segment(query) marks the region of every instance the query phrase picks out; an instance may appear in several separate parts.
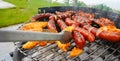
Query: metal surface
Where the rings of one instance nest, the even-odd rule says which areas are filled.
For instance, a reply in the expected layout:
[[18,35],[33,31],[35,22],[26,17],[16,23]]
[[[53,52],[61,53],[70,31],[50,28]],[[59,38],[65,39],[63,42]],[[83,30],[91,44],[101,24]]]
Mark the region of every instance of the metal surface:
[[[92,43],[87,42],[86,46],[83,48],[84,52],[80,55],[73,58],[70,58],[69,55],[70,52],[73,47],[75,47],[75,43],[72,41],[71,40],[71,45],[68,50],[67,52],[64,52],[58,48],[56,44],[48,44],[48,45],[43,47],[37,46],[34,48],[29,50],[25,50],[20,47],[26,42],[17,42],[15,43],[16,47],[16,49],[14,53],[14,61],[29,61],[27,60],[32,61],[120,61],[120,42],[118,43],[111,43],[105,40],[97,39],[98,40],[94,40],[96,41]],[[80,10],[85,11],[83,12],[93,13],[95,14],[95,18],[104,17],[109,19],[115,22],[116,25],[119,29],[120,27],[120,15],[116,14],[117,13],[103,11],[91,8],[84,7],[80,7],[66,6],[61,6],[57,7],[51,7],[39,8],[39,13],[48,12],[54,13],[56,11],[64,11],[71,10],[75,11]]]
[[108,42],[104,40],[97,40],[93,43],[88,43],[84,48],[84,53],[83,53],[80,55],[73,58],[71,58],[70,59],[69,54],[71,50],[75,45],[76,44],[72,43],[70,48],[69,48],[67,52],[64,52],[58,48],[56,44],[48,44],[47,46],[43,47],[37,46],[34,48],[30,50],[24,50],[20,48],[17,48],[17,50],[18,50],[23,54],[27,56],[23,58],[23,61],[27,61],[25,60],[30,59],[34,61],[45,61],[43,60],[50,61],[119,61],[120,59],[120,43],[115,44],[113,43]]
[[69,41],[72,37],[71,33],[67,31],[63,31],[59,33],[55,33],[45,32],[37,32],[29,31],[15,30],[4,30],[0,29],[0,42],[18,42],[22,41],[20,42],[24,41],[33,40],[33,41],[37,40],[42,41],[47,41],[51,40],[55,41],[58,40],[62,40],[60,41],[64,43],[68,42],[69,42]]

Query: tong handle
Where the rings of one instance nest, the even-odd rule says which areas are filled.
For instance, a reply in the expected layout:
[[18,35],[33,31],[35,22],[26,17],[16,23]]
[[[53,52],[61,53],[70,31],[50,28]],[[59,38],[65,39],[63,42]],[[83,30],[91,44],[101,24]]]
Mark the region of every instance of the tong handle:
[[0,42],[16,42],[29,41],[35,41],[40,40],[38,41],[43,41],[56,40],[54,41],[58,40],[61,40],[63,35],[63,32],[57,33],[43,32],[37,32],[29,31],[15,30],[4,30],[0,29]]

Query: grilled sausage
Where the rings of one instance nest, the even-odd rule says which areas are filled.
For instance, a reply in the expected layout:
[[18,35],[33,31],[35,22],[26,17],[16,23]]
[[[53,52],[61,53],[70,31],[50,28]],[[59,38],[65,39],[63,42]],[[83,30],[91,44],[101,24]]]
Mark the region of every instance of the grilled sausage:
[[49,20],[48,23],[47,27],[49,28],[47,29],[57,30],[55,25],[55,21],[53,20]]
[[84,29],[85,28],[76,27],[74,30],[78,31],[80,33],[84,36],[84,38],[90,42],[94,42],[95,38],[95,36],[91,33]]
[[72,16],[72,20],[74,20],[74,21],[82,26],[87,25],[92,23],[92,19],[86,18],[87,17],[77,16]]
[[[56,44],[58,45],[59,48],[64,51],[67,51],[68,47],[70,46],[70,43],[63,44],[60,41],[56,41]],[[48,22],[48,27],[49,29],[56,30],[55,34],[58,31],[56,29],[54,20],[49,20],[49,22]],[[64,23],[64,22],[60,22],[60,23],[58,21],[60,27],[61,27],[62,23]],[[62,29],[66,28],[67,26],[65,23],[64,25],[66,25],[66,27],[62,26],[63,28]],[[59,20],[58,20],[59,21]],[[61,20],[60,20],[61,21]]]
[[86,43],[84,38],[78,31],[74,31],[72,32],[73,38],[77,47],[81,49],[84,47]]
[[78,24],[78,23],[74,21],[69,18],[66,18],[65,21],[66,24],[70,26],[74,24],[75,25],[79,26],[81,24]]
[[32,21],[37,21],[38,19],[47,18],[53,14],[49,13],[40,13],[42,14],[38,14],[34,16],[31,18],[29,19]]
[[90,30],[88,31],[92,33],[97,37],[98,37],[102,39],[104,39],[111,42],[116,42],[120,41],[120,33],[119,32],[107,31],[99,29],[96,28],[89,25],[84,26],[84,28],[88,30]]
[[98,19],[93,20],[95,23],[100,24],[98,25],[102,27],[103,26],[112,26],[110,25],[115,26],[114,22],[113,22],[110,20],[106,18],[100,18]]
[[58,21],[57,19],[57,23],[61,30],[65,29],[67,26],[63,20],[59,19]]
[[90,25],[86,25],[82,27],[87,30],[95,36],[96,36],[97,28],[93,27]]
[[116,32],[113,32],[103,31],[102,30],[98,32],[96,36],[97,36],[102,39],[104,39],[111,42],[116,42],[120,41],[120,33]]

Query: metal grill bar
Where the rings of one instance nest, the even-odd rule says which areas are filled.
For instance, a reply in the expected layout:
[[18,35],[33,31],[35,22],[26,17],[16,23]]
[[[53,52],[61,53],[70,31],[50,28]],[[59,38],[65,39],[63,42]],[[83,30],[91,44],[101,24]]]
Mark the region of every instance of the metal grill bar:
[[111,55],[117,51],[120,47],[119,47],[116,49],[110,54],[106,57],[105,57],[104,61],[106,61]]
[[38,55],[42,54],[47,51],[51,49],[52,48],[56,47],[56,44],[54,44],[47,46],[47,47],[42,49],[38,49],[35,53],[32,54],[32,57],[34,57]]
[[[64,52],[58,48],[56,44],[52,44],[50,45],[48,44],[47,46],[43,47],[38,46],[30,50],[23,50],[18,47],[21,52],[26,54],[27,57],[31,57],[33,60],[34,61],[45,61],[43,60],[50,61],[86,61],[84,60],[91,61],[95,61],[99,58],[103,56],[106,58],[102,59],[102,61],[109,61],[108,59],[112,56],[117,52],[120,53],[120,49],[119,45],[120,47],[119,43],[116,47],[116,44],[110,43],[105,41],[99,40],[97,40],[93,43],[89,43],[85,46],[83,54],[82,54],[73,58],[71,58],[69,57],[69,53],[71,50],[75,45],[75,43],[72,43],[70,49],[68,49],[68,52]],[[119,54],[110,59],[113,61],[115,60],[113,59],[120,58],[120,55]],[[112,52],[110,53],[107,51],[112,50]],[[84,58],[82,58],[82,55],[83,55]],[[100,51],[101,50],[103,51]]]
[[86,57],[85,56],[86,60],[88,58],[99,49],[103,47],[101,46],[95,50]]
[[[116,58],[120,58],[120,55],[119,55],[115,57],[111,60],[115,60]],[[119,52],[119,54],[120,54],[120,53]]]
[[110,48],[112,47],[112,45],[106,49],[93,59],[92,61],[94,61],[105,52]]

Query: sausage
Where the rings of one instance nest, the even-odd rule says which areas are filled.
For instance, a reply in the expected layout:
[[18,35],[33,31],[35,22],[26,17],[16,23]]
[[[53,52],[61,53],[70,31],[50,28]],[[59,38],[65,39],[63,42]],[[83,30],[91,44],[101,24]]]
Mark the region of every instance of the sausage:
[[48,23],[47,27],[49,28],[47,29],[57,30],[55,25],[55,21],[53,20],[49,20]]
[[40,13],[42,14],[38,14],[34,16],[31,18],[30,17],[30,21],[37,21],[39,19],[43,18],[47,18],[53,14],[50,13]]
[[110,20],[106,18],[100,18],[98,19],[94,19],[93,21],[98,24],[100,24],[98,25],[102,27],[103,26],[115,26],[115,23]]
[[86,13],[82,11],[77,11],[76,14],[77,15],[89,18],[94,18],[94,14],[92,13]]
[[[50,32],[57,33],[57,30],[55,25],[55,21],[51,19],[51,20],[48,21],[48,26],[47,24],[48,29],[52,29],[48,31],[48,30],[46,31]],[[49,41],[50,44],[55,43],[53,41]]]
[[60,19],[64,19],[70,17],[75,13],[72,11],[60,12],[57,11],[55,12],[58,18]]
[[67,26],[63,20],[59,19],[58,21],[57,19],[57,23],[61,30],[65,29]]
[[93,19],[89,19],[85,17],[79,16],[73,16],[72,18],[74,21],[82,26],[86,25],[91,24]]
[[[56,41],[56,43],[60,49],[64,50],[62,51],[67,51],[67,50],[70,45],[70,43],[63,44],[59,41]],[[49,20],[48,24],[48,28],[54,30],[56,30],[55,23],[55,21],[53,20]],[[62,26],[63,30],[65,28],[67,27],[67,25],[63,22],[62,21],[61,19],[59,24],[59,19],[58,21],[59,25],[61,28],[61,24]],[[63,25],[62,24],[66,25],[65,27]],[[54,32],[55,33],[58,31]],[[53,42],[52,41],[52,43],[53,43]]]
[[57,20],[57,16],[55,15],[51,15],[49,18],[49,20]]
[[89,30],[87,31],[91,33],[95,36],[96,36],[96,32],[99,30],[97,28],[93,27],[90,25],[86,25],[82,27],[87,30]]
[[78,24],[78,23],[74,21],[69,18],[66,18],[65,21],[66,24],[70,26],[72,25],[76,25],[79,26],[81,24]]
[[113,42],[119,42],[120,40],[120,33],[119,32],[107,31],[99,29],[96,28],[89,25],[87,25],[83,27],[88,30],[90,32],[94,34],[95,36],[108,41]]
[[74,30],[72,33],[73,38],[75,42],[76,46],[77,47],[81,49],[85,46],[86,43],[84,38],[79,32]]
[[95,36],[91,33],[84,29],[84,28],[77,27],[73,30],[79,31],[78,32],[84,36],[84,38],[90,42],[94,42],[95,38]]
[[99,32],[97,33],[99,34],[95,35],[102,39],[104,39],[111,42],[119,42],[120,40],[120,33],[116,32],[103,31],[102,30]]

